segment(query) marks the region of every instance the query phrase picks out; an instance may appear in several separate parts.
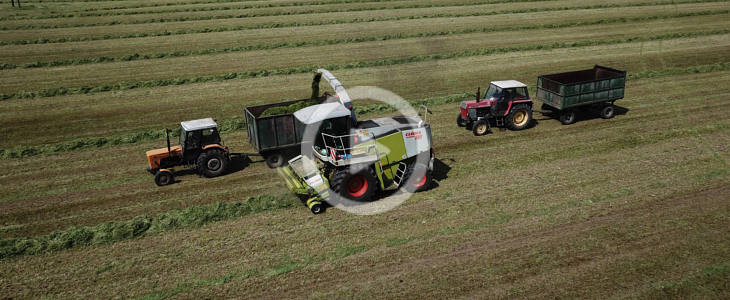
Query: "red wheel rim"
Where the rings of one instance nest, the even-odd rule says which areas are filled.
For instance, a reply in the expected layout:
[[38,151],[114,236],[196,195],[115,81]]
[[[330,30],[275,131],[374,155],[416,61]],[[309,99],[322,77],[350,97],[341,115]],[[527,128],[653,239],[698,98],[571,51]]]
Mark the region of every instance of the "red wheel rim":
[[359,175],[354,175],[356,176],[351,177],[348,183],[348,191],[351,197],[359,197],[363,195],[364,195],[368,188],[368,183],[363,176]]
[[427,180],[427,176],[424,174],[419,181],[414,184],[414,187],[419,188],[425,185]]

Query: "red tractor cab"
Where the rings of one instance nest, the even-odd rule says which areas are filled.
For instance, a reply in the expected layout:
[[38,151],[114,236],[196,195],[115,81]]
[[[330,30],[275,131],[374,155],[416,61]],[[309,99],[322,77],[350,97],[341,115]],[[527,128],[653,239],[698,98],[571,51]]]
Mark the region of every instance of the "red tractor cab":
[[491,126],[504,127],[514,130],[521,130],[527,127],[530,123],[532,119],[532,110],[533,102],[530,97],[526,85],[516,80],[507,80],[503,81],[493,81],[488,88],[483,97],[480,97],[480,88],[477,91],[475,100],[463,101],[460,106],[460,112],[457,118],[457,124],[462,127],[471,128],[475,136],[479,136],[484,135],[489,132]]

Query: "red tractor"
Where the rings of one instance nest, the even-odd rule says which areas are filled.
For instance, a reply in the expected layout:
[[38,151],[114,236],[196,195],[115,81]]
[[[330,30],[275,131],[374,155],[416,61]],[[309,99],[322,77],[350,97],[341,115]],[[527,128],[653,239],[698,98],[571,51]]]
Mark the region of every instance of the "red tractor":
[[479,136],[487,134],[490,130],[491,126],[504,127],[514,130],[521,130],[527,127],[530,123],[532,119],[532,109],[533,103],[528,93],[527,85],[515,80],[508,80],[504,81],[493,81],[490,85],[483,97],[480,98],[480,89],[477,90],[476,99],[461,102],[460,113],[457,118],[457,124],[462,127],[471,128],[475,136]]

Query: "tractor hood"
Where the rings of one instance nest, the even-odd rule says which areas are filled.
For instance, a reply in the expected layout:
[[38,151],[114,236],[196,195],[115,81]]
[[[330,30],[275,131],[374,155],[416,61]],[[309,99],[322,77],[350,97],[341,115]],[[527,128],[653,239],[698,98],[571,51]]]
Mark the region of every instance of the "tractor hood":
[[493,102],[497,101],[492,98],[488,99],[482,99],[478,102],[475,100],[471,100],[463,101],[460,107],[464,109],[475,108],[490,107],[495,103]]

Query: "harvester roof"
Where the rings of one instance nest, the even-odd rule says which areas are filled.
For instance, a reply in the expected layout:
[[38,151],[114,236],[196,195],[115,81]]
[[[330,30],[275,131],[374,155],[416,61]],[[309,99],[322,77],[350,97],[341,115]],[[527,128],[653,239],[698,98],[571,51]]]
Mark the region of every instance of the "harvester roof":
[[294,115],[299,121],[307,125],[312,124],[328,119],[349,116],[351,115],[351,111],[338,102],[330,102],[306,107],[295,112]]
[[182,128],[186,131],[190,131],[201,130],[205,129],[216,128],[217,126],[216,122],[211,118],[205,118],[203,119],[202,119],[186,121],[180,123]]
[[527,86],[523,83],[515,80],[506,80],[502,81],[493,81],[490,83],[496,85],[496,86],[504,89],[509,88],[525,87]]

